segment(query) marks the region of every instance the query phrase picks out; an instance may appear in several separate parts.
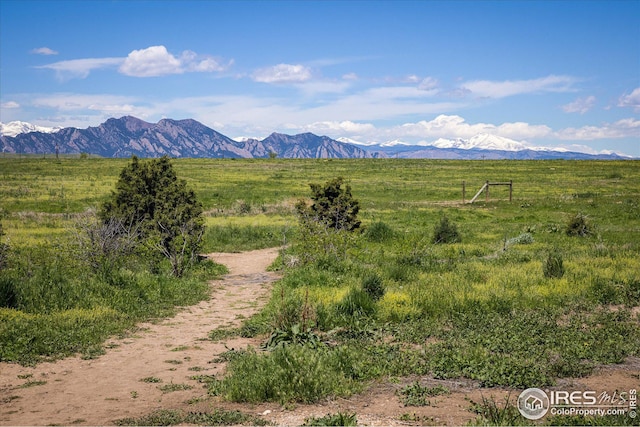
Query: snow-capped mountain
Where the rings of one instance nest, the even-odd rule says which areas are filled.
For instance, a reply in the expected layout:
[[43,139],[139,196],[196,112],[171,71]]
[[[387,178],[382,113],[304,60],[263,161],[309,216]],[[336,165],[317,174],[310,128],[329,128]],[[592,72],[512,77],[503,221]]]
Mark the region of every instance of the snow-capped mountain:
[[5,124],[0,122],[0,135],[5,136],[9,136],[13,137],[20,134],[32,132],[52,133],[57,132],[63,128],[57,127],[52,128],[40,126],[32,124],[27,122],[17,121],[12,121]]
[[388,148],[399,147],[433,147],[445,149],[478,150],[491,150],[510,151],[533,150],[553,150],[545,148],[529,146],[523,143],[508,138],[482,133],[474,136],[468,139],[459,138],[455,139],[440,138],[432,142],[426,141],[420,141],[416,143],[412,143],[396,139],[391,141],[381,142],[362,142],[344,137],[336,139],[341,142],[359,145],[383,147]]
[[632,157],[614,153],[598,153],[584,151],[589,147],[544,148],[489,134],[479,134],[467,139],[449,139],[441,138],[435,141],[422,141],[415,143],[396,140],[381,143],[363,142],[347,138],[333,139],[308,133],[289,135],[274,133],[263,139],[242,137],[231,139],[192,119],[180,120],[163,119],[156,123],[149,123],[134,117],[126,116],[119,119],[111,118],[101,125],[85,129],[69,128],[59,129],[36,126],[23,122],[0,123],[0,151],[8,153],[62,153],[89,153],[107,157],[127,157],[133,155],[152,157],[167,155],[175,157],[242,158],[270,157],[274,152],[279,158],[377,158],[383,157],[449,159],[623,159]]
[[401,158],[461,159],[554,159],[558,158],[569,159],[622,159],[631,157],[611,152],[587,152],[585,147],[578,147],[574,150],[556,147],[541,147],[490,134],[482,133],[468,139],[460,138],[454,139],[440,138],[434,141],[422,141],[412,144],[397,140],[365,146],[366,150],[377,150],[389,156]]
[[378,143],[376,142],[364,142],[350,138],[346,137],[340,137],[335,140],[344,143],[355,145],[370,146],[378,145]]
[[506,151],[518,151],[536,148],[529,146],[522,143],[508,138],[483,133],[474,136],[469,139],[464,139],[460,138],[454,139],[448,139],[440,138],[429,145],[439,148],[454,148],[467,150],[472,149],[497,150]]

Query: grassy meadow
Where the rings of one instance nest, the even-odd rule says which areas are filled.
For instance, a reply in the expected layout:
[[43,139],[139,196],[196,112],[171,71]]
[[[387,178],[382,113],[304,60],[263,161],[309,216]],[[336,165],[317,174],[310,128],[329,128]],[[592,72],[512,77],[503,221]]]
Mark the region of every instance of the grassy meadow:
[[[640,161],[454,161],[393,159],[339,160],[241,160],[181,159],[172,161],[179,177],[187,180],[204,206],[207,226],[204,251],[236,251],[286,245],[276,266],[285,272],[266,308],[232,333],[245,336],[279,336],[286,343],[305,342],[310,345],[278,345],[270,353],[249,349],[231,357],[227,375],[212,382],[211,393],[233,401],[313,402],[326,396],[348,395],[362,390],[370,380],[416,374],[444,378],[471,377],[486,386],[541,387],[554,384],[558,378],[587,375],[599,364],[621,363],[627,356],[640,354]],[[75,352],[99,352],[100,342],[110,334],[121,332],[140,319],[167,314],[172,307],[207,297],[203,278],[224,271],[208,264],[180,281],[135,265],[124,265],[111,280],[85,275],[82,265],[73,261],[74,224],[108,197],[128,159],[0,159],[0,220],[13,255],[0,278],[14,288],[13,308],[0,308],[0,360],[25,363]],[[308,183],[321,183],[343,176],[360,204],[361,232],[310,236],[299,233],[294,204],[310,195]],[[466,182],[466,201],[470,200],[485,182],[513,181],[513,202],[509,202],[508,187],[491,187],[489,203],[482,194],[474,204],[462,204],[462,181]],[[433,244],[434,228],[444,216],[458,229],[459,243]],[[543,274],[551,254],[561,257],[564,274],[554,277]],[[577,217],[585,219],[586,235],[568,235],[569,222]],[[45,336],[53,327],[65,332],[60,349]],[[377,297],[368,291],[373,286],[384,289]]]

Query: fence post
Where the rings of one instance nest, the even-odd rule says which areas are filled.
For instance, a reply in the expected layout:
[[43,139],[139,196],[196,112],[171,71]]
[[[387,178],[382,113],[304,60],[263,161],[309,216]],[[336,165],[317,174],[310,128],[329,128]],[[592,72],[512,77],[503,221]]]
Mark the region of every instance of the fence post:
[[486,203],[488,203],[489,199],[489,190],[490,184],[489,186],[489,181],[486,181],[486,194],[485,192],[486,199]]
[[465,204],[465,181],[462,181],[462,204]]
[[509,202],[512,202],[512,180],[510,180],[509,183]]

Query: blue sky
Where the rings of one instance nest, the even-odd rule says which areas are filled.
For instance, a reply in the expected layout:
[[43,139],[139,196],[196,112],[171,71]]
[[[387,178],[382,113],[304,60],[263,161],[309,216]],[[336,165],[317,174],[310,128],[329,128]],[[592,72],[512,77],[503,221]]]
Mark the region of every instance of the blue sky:
[[610,150],[640,157],[640,1],[410,1],[260,1],[56,1],[0,0],[0,122],[20,120],[44,126],[96,126],[110,117],[132,115],[151,122],[166,118],[193,118],[229,136],[264,137],[275,131],[291,134],[307,132],[368,142],[404,141],[409,143],[432,142],[440,138],[470,138],[482,132],[509,138],[534,146],[563,147],[587,151]]

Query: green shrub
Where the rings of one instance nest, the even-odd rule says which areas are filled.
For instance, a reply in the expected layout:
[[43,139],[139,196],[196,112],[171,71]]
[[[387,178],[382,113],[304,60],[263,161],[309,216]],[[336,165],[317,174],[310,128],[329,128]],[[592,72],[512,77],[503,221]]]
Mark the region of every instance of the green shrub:
[[397,260],[396,262],[388,264],[385,269],[388,276],[391,280],[398,282],[407,282],[415,276],[416,272],[416,268],[410,265],[403,264],[401,260]]
[[385,290],[383,280],[377,273],[373,272],[368,274],[363,278],[362,283],[362,287],[365,292],[375,301],[379,300],[384,296]]
[[550,251],[543,265],[543,273],[545,277],[550,278],[560,278],[564,276],[565,270],[563,264],[563,259],[562,255],[559,250],[555,249]]
[[367,239],[372,242],[383,242],[393,237],[394,233],[393,229],[385,223],[381,221],[377,221],[368,226],[365,230],[364,234]]
[[308,301],[308,292],[305,296],[304,301],[296,292],[286,292],[284,287],[280,287],[279,303],[273,316],[273,328],[283,330],[290,330],[295,324],[305,330],[313,326],[315,319],[313,310]]
[[331,228],[324,222],[305,217],[300,223],[295,250],[303,264],[314,262],[326,263],[330,265],[338,263],[347,258],[347,250],[352,247],[355,239],[354,233],[345,229]]
[[170,262],[173,274],[179,278],[196,260],[201,247],[204,230],[203,207],[196,197],[195,192],[187,187],[186,181],[179,180],[168,157],[143,161],[133,156],[129,165],[122,169],[116,186],[116,190],[101,207],[99,217],[105,224],[111,221],[129,225],[137,230],[139,244],[147,251],[147,255],[166,259]]
[[372,316],[375,312],[376,309],[374,300],[368,293],[361,289],[357,288],[351,288],[350,290],[336,306],[336,311],[338,315],[347,317],[358,316]]
[[449,220],[445,215],[436,226],[433,234],[432,241],[434,244],[449,243],[456,243],[461,241],[460,235],[455,224],[449,221]]
[[581,213],[577,213],[569,219],[568,223],[565,230],[566,234],[570,236],[575,236],[584,237],[592,234],[593,232],[592,227],[589,221],[587,216]]
[[312,348],[316,348],[324,344],[319,337],[311,328],[303,327],[299,324],[293,324],[290,328],[284,329],[276,329],[271,335],[268,340],[264,345],[265,349],[272,350],[280,346],[284,346],[292,344],[295,345],[306,345]]
[[311,198],[313,202],[311,206],[307,206],[304,201],[300,201],[296,206],[300,220],[304,223],[311,221],[325,224],[330,229],[352,231],[360,227],[361,221],[356,218],[359,211],[359,202],[351,195],[351,187],[347,184],[345,188],[342,188],[343,178],[339,177],[332,180],[328,181],[323,185],[317,184],[310,184],[312,194]]

